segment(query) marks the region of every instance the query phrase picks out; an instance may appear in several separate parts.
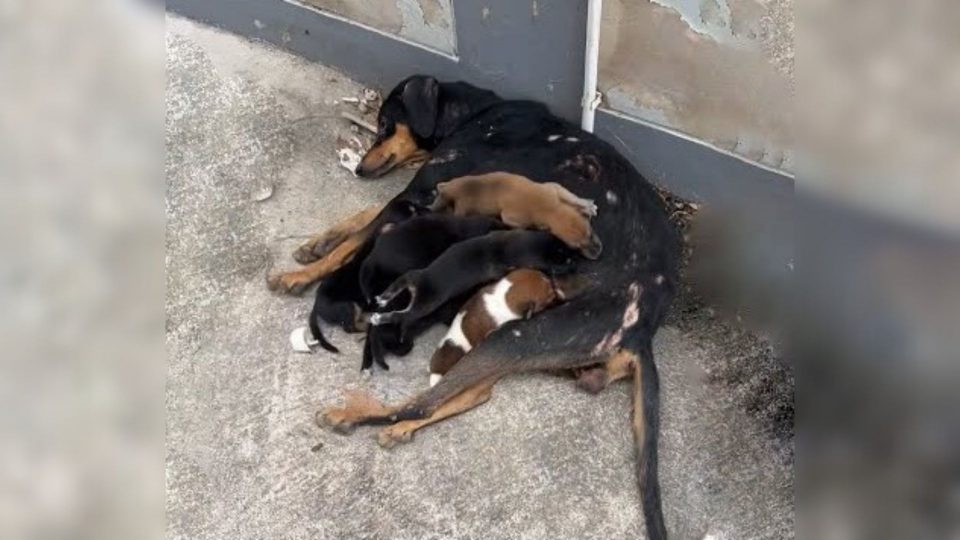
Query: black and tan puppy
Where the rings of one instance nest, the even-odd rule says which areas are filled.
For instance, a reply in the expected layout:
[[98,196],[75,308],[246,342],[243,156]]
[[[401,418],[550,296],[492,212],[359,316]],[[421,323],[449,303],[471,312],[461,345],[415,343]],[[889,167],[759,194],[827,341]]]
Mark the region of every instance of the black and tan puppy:
[[[423,215],[381,230],[372,250],[364,259],[360,269],[359,286],[364,299],[372,308],[373,298],[399,277],[409,271],[426,267],[451,246],[461,241],[483,235],[495,230],[506,229],[505,225],[496,220],[479,216],[463,217],[448,215]],[[459,299],[440,309],[419,321],[404,332],[396,325],[372,326],[368,328],[360,370],[370,369],[374,363],[386,370],[390,369],[385,360],[385,354],[390,353],[397,356],[405,356],[412,349],[414,337],[436,324],[449,324],[465,299]],[[402,295],[394,300],[395,304],[404,305],[410,301],[408,296]],[[392,306],[385,306],[377,311],[388,311]]]
[[498,218],[511,227],[548,230],[571,247],[578,250],[588,259],[597,260],[602,250],[602,243],[592,230],[589,219],[597,214],[597,207],[592,201],[578,197],[562,186],[554,182],[536,183],[523,176],[504,172],[494,172],[480,175],[463,176],[437,185],[437,196],[431,208],[434,212],[449,209],[457,216],[481,215]]
[[520,267],[537,269],[551,274],[571,272],[575,267],[576,252],[550,233],[543,231],[510,230],[494,232],[456,244],[446,251],[429,266],[423,269],[409,272],[398,279],[376,298],[378,306],[386,306],[402,293],[409,292],[411,299],[407,307],[401,310],[375,314],[370,317],[371,325],[399,324],[403,333],[416,321],[427,316],[447,301],[478,286],[500,278],[508,272]]
[[[365,242],[345,265],[337,272],[322,280],[316,290],[315,299],[308,323],[313,338],[325,349],[338,354],[339,349],[329,342],[323,335],[320,328],[320,321],[339,326],[346,332],[359,332],[365,330],[367,325],[364,313],[373,307],[365,300],[359,285],[360,273],[364,261],[374,248],[375,244],[372,239]],[[423,209],[411,203],[404,203],[394,205],[381,228],[389,229],[396,223],[406,221]]]
[[419,216],[381,231],[370,254],[365,258],[361,267],[359,285],[365,299],[371,303],[376,295],[382,292],[396,279],[409,271],[424,268],[429,265],[451,246],[464,240],[484,235],[492,231],[506,229],[505,225],[497,220],[482,216],[464,217],[449,215],[436,214]]

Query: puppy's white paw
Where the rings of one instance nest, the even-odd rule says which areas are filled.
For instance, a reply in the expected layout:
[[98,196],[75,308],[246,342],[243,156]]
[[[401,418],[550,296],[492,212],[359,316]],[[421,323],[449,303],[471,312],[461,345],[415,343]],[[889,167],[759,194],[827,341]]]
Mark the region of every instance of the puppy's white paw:
[[381,314],[379,313],[375,313],[370,316],[369,320],[370,324],[376,326],[381,324]]
[[598,208],[596,204],[591,200],[587,200],[583,208],[586,215],[590,217],[594,217],[597,216]]

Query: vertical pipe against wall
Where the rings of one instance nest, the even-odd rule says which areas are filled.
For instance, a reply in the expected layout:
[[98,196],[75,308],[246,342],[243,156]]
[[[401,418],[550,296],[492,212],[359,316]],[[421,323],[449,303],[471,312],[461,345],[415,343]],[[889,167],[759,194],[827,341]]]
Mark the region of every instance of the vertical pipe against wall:
[[597,91],[597,78],[602,0],[589,0],[587,17],[586,44],[584,68],[584,90],[581,102],[582,112],[581,127],[588,132],[593,132],[595,112],[600,103],[600,97]]

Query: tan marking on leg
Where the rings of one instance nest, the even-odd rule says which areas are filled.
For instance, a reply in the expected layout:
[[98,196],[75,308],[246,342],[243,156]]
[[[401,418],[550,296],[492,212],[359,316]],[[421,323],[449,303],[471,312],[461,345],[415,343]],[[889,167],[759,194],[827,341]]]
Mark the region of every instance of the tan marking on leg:
[[419,420],[403,421],[383,429],[378,435],[378,443],[385,448],[390,448],[399,443],[410,441],[414,433],[422,428],[448,418],[462,413],[485,403],[491,396],[493,387],[497,379],[493,379],[478,384],[467,389],[441,405],[429,417]]
[[293,259],[302,264],[309,264],[327,255],[351,235],[356,233],[372,222],[383,209],[385,205],[373,205],[341,221],[323,233],[314,237],[299,247],[293,254]]
[[584,370],[577,375],[577,386],[590,393],[595,394],[600,392],[616,381],[630,376],[633,372],[633,363],[636,359],[635,355],[627,351],[621,350],[612,354],[603,365]]
[[309,264],[299,270],[268,276],[267,285],[270,290],[292,294],[300,294],[311,284],[331,273],[350,261],[363,241],[363,237],[359,233],[349,237],[324,258]]

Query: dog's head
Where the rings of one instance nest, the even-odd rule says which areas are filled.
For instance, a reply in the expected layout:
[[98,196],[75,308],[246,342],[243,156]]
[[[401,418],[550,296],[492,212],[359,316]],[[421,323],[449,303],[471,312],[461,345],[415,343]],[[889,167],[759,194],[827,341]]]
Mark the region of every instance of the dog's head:
[[418,75],[404,80],[392,90],[383,103],[379,112],[376,139],[373,145],[362,159],[356,170],[357,175],[365,177],[380,177],[397,166],[417,158],[425,157],[428,150],[425,145],[435,134],[439,113],[439,83],[433,77]]

